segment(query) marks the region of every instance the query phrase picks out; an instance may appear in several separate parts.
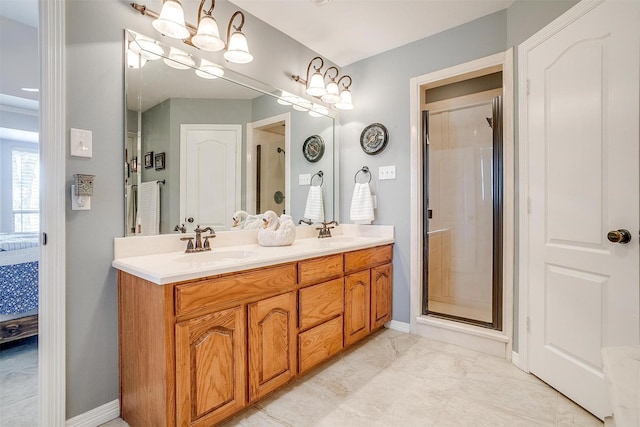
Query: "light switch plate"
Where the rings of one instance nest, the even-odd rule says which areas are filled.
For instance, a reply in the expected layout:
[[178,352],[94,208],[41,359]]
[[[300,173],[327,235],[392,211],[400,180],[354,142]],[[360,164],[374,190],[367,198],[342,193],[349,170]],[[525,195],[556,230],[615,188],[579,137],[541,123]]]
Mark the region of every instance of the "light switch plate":
[[70,131],[70,152],[71,156],[84,157],[92,158],[92,131],[86,130],[71,128]]
[[394,165],[390,165],[392,166],[387,166],[379,167],[379,180],[385,180],[396,179],[396,166]]
[[299,177],[299,185],[310,185],[311,179],[311,175],[309,174],[300,174]]

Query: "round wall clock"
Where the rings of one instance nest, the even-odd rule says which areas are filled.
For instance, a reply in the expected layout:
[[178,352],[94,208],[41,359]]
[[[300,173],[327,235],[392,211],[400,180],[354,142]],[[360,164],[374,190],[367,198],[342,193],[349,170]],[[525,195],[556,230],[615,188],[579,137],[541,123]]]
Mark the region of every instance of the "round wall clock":
[[372,155],[380,153],[387,145],[389,135],[385,126],[379,123],[373,123],[364,128],[360,137],[360,143],[364,152]]
[[319,161],[322,157],[324,153],[325,145],[324,140],[318,135],[312,135],[305,140],[302,147],[303,154],[306,159],[310,162],[315,162]]

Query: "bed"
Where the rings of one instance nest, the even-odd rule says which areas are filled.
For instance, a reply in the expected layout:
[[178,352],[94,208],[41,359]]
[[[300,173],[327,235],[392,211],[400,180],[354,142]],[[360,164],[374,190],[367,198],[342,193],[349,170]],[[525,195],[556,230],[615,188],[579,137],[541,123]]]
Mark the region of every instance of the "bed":
[[0,233],[0,344],[35,335],[38,331],[38,261],[39,253],[37,233]]

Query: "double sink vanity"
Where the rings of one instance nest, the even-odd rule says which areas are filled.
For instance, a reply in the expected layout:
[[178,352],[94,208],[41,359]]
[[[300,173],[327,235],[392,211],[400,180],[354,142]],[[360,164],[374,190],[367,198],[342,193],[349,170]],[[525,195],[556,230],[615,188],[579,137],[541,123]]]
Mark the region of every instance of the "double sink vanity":
[[256,243],[256,231],[220,232],[213,242],[211,251],[186,254],[179,235],[168,235],[115,239],[113,266],[119,270],[119,339],[122,418],[132,426],[211,426],[229,417],[347,348],[391,320],[393,226],[362,226],[346,224],[335,228],[333,237],[319,239],[314,227],[296,227],[296,241],[290,246],[262,247]]

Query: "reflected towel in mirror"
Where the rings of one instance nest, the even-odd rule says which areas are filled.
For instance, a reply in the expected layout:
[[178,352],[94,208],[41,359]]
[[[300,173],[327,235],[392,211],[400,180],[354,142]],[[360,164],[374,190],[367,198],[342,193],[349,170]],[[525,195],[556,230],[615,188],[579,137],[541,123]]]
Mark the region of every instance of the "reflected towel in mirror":
[[324,207],[322,189],[320,185],[315,186],[311,185],[309,189],[304,215],[304,217],[309,219],[313,222],[320,222],[324,221]]
[[159,234],[160,204],[160,190],[157,181],[141,183],[138,188],[138,208],[136,222],[136,235],[155,235]]
[[370,224],[374,219],[373,201],[369,185],[368,183],[355,183],[350,212],[350,220],[357,224]]

